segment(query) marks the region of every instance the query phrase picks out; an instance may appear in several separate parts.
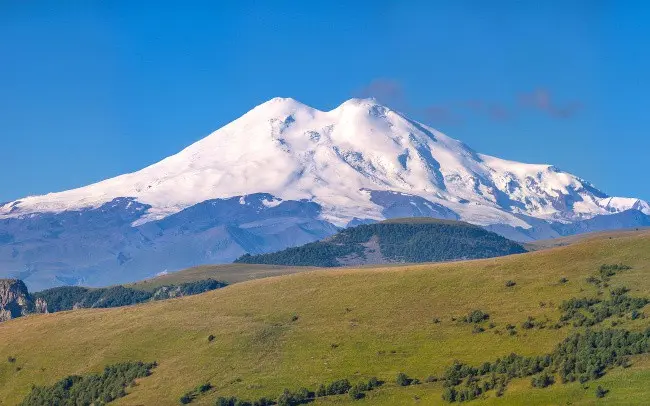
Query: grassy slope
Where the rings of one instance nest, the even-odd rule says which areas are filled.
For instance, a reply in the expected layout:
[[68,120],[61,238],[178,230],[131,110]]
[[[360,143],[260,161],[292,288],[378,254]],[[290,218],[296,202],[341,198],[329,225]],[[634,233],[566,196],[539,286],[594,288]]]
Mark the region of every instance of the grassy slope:
[[224,264],[222,265],[204,265],[194,267],[126,285],[125,286],[143,290],[152,290],[161,286],[168,285],[177,285],[182,283],[202,280],[207,279],[213,279],[226,282],[230,284],[235,283],[274,276],[278,276],[314,270],[319,269],[312,267],[298,267],[274,265],[238,264]]
[[[399,370],[421,379],[440,372],[455,359],[477,363],[514,352],[528,355],[548,352],[573,329],[520,331],[518,336],[497,335],[490,331],[473,335],[470,327],[449,320],[477,308],[488,311],[500,330],[508,323],[519,325],[528,316],[558,318],[556,307],[540,306],[540,302],[557,304],[570,297],[595,295],[595,289],[584,281],[603,263],[623,262],[635,268],[612,278],[612,286],[623,285],[632,288],[631,294],[650,294],[650,232],[584,240],[569,246],[519,255],[485,260],[371,269],[334,269],[244,282],[205,294],[125,308],[84,310],[20,318],[0,325],[0,398],[3,404],[16,404],[33,384],[52,383],[68,374],[99,370],[106,364],[129,360],[158,361],[161,365],[118,403],[127,405],[176,404],[180,395],[200,383],[210,380],[217,389],[196,404],[211,404],[216,394],[248,397],[275,396],[284,388],[304,385],[313,389],[320,383],[346,377],[356,380],[376,375],[391,382]],[[585,391],[580,384],[556,385],[546,389],[530,389],[529,379],[511,383],[499,404],[596,404],[593,381]],[[599,383],[612,391],[605,399],[608,404],[643,404],[650,396],[650,357],[635,357],[633,368],[611,370]],[[439,383],[399,389],[390,384],[356,404],[390,405],[413,404],[441,404]],[[623,322],[622,328],[642,328],[650,323],[650,319]],[[345,397],[320,401],[315,404],[344,404],[350,401]],[[471,404],[497,403],[492,392],[489,398]],[[518,282],[512,289],[504,286],[506,279]],[[14,365],[6,361],[8,355],[18,358]],[[563,285],[556,282],[563,276],[570,280]],[[209,334],[217,336],[213,343],[206,342]],[[438,324],[431,323],[434,316],[443,320]]]
[[528,251],[534,251],[569,245],[586,240],[593,239],[597,239],[613,237],[640,235],[646,234],[650,229],[649,227],[640,227],[642,228],[603,231],[579,234],[551,239],[539,240],[523,244]]

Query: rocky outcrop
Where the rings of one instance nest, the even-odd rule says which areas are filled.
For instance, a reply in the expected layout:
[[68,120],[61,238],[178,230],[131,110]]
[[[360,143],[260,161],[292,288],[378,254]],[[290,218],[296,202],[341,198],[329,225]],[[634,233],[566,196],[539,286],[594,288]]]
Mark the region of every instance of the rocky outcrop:
[[152,300],[162,300],[184,296],[184,295],[179,286],[163,286],[156,290],[152,296]]
[[42,298],[37,298],[34,302],[34,313],[49,313],[48,311],[47,302]]
[[35,301],[32,299],[24,282],[18,279],[0,279],[0,322],[23,316],[32,313],[47,313],[47,304],[42,298]]
[[33,305],[26,286],[21,280],[15,279],[0,279],[0,321],[6,321],[18,317],[24,316],[32,311]]

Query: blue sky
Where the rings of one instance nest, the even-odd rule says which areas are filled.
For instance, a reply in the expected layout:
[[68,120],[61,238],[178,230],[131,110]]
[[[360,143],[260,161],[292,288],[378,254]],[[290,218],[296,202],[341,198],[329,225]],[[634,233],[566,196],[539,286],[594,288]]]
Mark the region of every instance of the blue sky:
[[142,168],[176,152],[274,96],[292,97],[322,110],[331,109],[350,97],[370,95],[464,142],[480,152],[531,163],[550,163],[585,178],[609,194],[650,198],[649,157],[650,148],[648,102],[650,91],[650,6],[641,1],[374,1],[346,2],[182,2],[0,1],[0,201],[71,188]]

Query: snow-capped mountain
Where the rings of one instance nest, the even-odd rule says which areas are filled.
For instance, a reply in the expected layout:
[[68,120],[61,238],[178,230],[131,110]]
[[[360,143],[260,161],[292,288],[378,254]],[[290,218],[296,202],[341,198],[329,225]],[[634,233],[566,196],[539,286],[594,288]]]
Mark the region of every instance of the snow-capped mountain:
[[[609,197],[586,181],[549,165],[523,164],[477,153],[463,143],[377,103],[372,99],[351,99],[330,111],[320,111],[288,98],[274,98],[180,152],[142,170],[69,191],[29,197],[0,206],[0,245],[7,226],[38,217],[57,218],[73,212],[101,212],[118,205],[131,230],[149,229],[160,226],[211,202],[228,202],[228,211],[239,211],[252,204],[260,217],[272,222],[283,216],[269,217],[268,213],[280,207],[311,205],[311,209],[297,209],[301,214],[291,214],[291,225],[299,217],[319,224],[317,233],[285,243],[299,243],[331,233],[337,227],[394,217],[419,215],[464,220],[521,240],[555,236],[578,231],[596,229],[602,224],[631,226],[648,221],[650,205],[640,199]],[[269,236],[259,232],[261,226],[254,215],[246,221],[249,227],[226,219],[219,223],[244,229],[263,240]],[[227,260],[249,249],[239,243],[228,255],[199,253],[199,260]],[[261,240],[254,249],[262,251],[279,247],[282,243],[270,246]],[[41,255],[32,253],[28,258],[38,264]],[[21,260],[18,265],[29,267],[29,261]],[[22,258],[24,254],[13,252],[14,258]],[[600,216],[613,216],[604,223]],[[220,216],[211,211],[208,216]]]

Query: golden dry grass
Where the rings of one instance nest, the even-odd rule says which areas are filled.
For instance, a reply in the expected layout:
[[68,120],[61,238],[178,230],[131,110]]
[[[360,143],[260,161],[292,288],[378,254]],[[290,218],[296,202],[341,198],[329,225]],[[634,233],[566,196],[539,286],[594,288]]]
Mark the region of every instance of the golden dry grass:
[[[558,319],[557,304],[570,297],[595,295],[595,288],[584,281],[604,263],[626,263],[634,268],[612,278],[612,284],[630,287],[633,295],[650,295],[650,231],[589,238],[571,245],[525,254],[485,260],[379,268],[321,270],[243,282],[201,295],[122,308],[81,310],[47,315],[31,316],[0,324],[0,405],[17,404],[33,385],[51,384],[67,375],[101,370],[105,365],[126,360],[159,361],[159,367],[116,404],[133,405],[176,405],[181,394],[208,380],[216,389],[198,400],[195,404],[212,404],[217,395],[234,395],[249,399],[280,394],[282,389],[303,386],[315,389],[318,384],[340,378],[359,379],[375,376],[391,382],[398,371],[422,379],[431,374],[439,374],[455,359],[475,364],[514,352],[537,355],[550,351],[572,328],[521,331],[517,337],[494,333],[509,323],[518,325],[528,317]],[[498,403],[523,404],[595,404],[593,389],[583,389],[580,384],[556,385],[544,390],[532,389],[528,380],[513,382]],[[650,359],[640,356],[632,368],[609,371],[601,383],[612,390],[605,400],[610,404],[642,404],[650,395]],[[357,404],[440,404],[440,384],[426,384],[401,389],[389,383]],[[476,309],[487,311],[497,328],[473,335],[470,326],[450,320]],[[622,328],[645,328],[650,319],[624,322]],[[322,404],[353,402],[346,397],[321,400]],[[472,403],[493,403],[498,400],[492,396]],[[6,363],[7,356],[16,356],[16,364]],[[507,279],[517,282],[513,288],[505,287]],[[210,344],[207,338],[211,333],[217,338]],[[565,285],[557,282],[563,277],[569,278]]]

